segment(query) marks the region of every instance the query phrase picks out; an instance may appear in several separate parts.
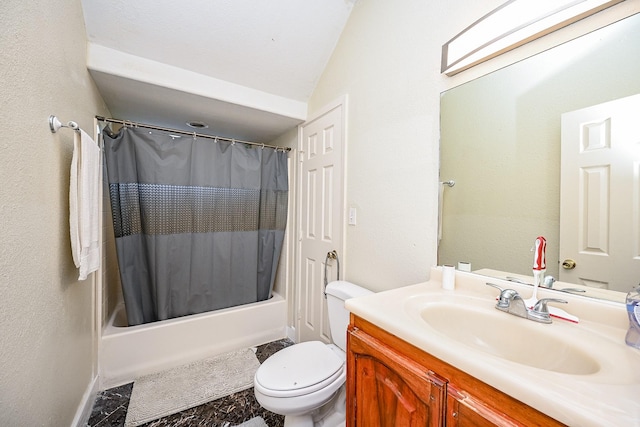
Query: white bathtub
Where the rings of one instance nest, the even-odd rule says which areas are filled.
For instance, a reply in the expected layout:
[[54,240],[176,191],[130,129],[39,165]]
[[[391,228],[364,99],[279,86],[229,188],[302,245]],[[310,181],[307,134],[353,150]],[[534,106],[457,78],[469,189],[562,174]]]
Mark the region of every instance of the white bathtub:
[[285,299],[275,292],[270,300],[205,313],[130,327],[126,326],[126,316],[123,304],[117,307],[103,330],[99,352],[99,369],[102,388],[106,388],[132,381],[138,376],[169,368],[207,357],[242,348],[255,346],[286,337],[287,307]]

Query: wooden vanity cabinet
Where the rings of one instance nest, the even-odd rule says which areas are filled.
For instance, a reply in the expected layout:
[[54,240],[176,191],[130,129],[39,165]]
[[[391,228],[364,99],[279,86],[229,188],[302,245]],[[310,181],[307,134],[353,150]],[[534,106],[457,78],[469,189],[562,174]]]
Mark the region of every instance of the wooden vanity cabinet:
[[464,427],[469,426],[564,426],[559,422],[442,361],[368,322],[352,314],[347,336],[348,345],[347,366],[347,427],[446,426]]
[[[434,427],[443,425],[446,394],[445,381],[425,368],[419,363],[387,346],[383,345],[375,338],[357,329],[351,329],[348,336],[347,395],[348,418],[352,421],[347,425],[356,426],[425,426]],[[356,409],[349,412],[349,408]]]

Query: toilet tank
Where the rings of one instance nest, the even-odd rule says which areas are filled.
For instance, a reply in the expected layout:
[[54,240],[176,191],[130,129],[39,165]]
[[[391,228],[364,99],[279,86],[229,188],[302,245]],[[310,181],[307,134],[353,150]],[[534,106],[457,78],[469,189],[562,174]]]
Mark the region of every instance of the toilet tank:
[[328,284],[326,288],[328,312],[329,324],[333,343],[346,352],[346,331],[350,321],[349,311],[345,308],[344,303],[347,299],[372,294],[372,292],[366,289],[346,281],[335,281]]

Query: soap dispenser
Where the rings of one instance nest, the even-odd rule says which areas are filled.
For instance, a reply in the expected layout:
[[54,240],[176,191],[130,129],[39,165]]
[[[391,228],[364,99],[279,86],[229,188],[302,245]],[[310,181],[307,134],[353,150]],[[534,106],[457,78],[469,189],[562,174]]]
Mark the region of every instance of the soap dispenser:
[[625,340],[627,345],[637,348],[640,348],[640,285],[636,285],[627,295],[626,300],[626,306],[630,325]]

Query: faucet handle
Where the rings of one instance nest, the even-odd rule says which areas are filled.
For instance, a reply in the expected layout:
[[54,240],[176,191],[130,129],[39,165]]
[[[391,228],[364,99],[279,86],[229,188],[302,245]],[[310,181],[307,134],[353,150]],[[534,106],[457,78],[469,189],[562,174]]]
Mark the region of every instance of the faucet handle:
[[565,304],[569,302],[561,299],[553,298],[544,298],[537,301],[533,308],[530,310],[529,315],[536,320],[545,323],[551,323],[551,320],[547,304],[550,302],[562,303]]
[[500,295],[498,298],[497,308],[508,308],[512,300],[518,295],[517,291],[510,289],[504,289],[497,285],[492,283],[486,282],[486,285],[494,287],[500,290]]
[[498,289],[502,292],[504,289],[501,287],[495,284],[488,282],[484,283],[489,286],[490,286],[494,287]]
[[537,301],[532,310],[541,313],[548,313],[548,310],[547,303],[550,302],[564,303],[564,304],[568,303],[568,301],[560,299],[554,298],[544,298]]

